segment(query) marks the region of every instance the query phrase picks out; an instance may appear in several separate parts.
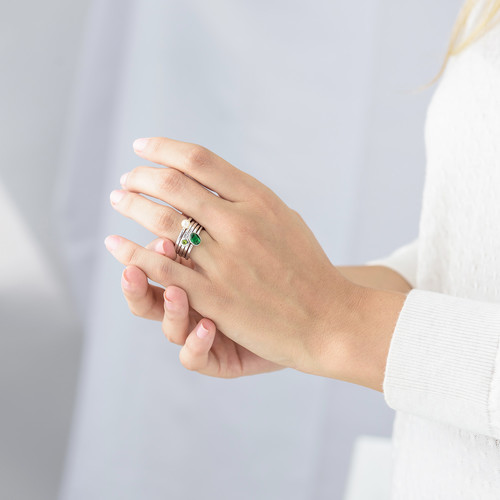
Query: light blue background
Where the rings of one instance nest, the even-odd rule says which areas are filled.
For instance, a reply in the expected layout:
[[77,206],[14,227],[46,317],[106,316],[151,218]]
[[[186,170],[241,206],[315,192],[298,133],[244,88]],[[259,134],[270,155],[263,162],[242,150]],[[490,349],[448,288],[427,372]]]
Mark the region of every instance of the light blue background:
[[[0,313],[1,398],[0,497],[22,499],[56,498],[64,454],[68,450],[61,495],[63,499],[305,499],[342,499],[354,438],[360,434],[390,436],[392,415],[381,394],[353,385],[289,371],[229,381],[210,378],[186,371],[178,361],[178,346],[166,343],[158,324],[135,318],[128,312],[119,287],[121,267],[105,251],[101,240],[109,233],[121,233],[145,245],[151,236],[110,209],[107,193],[118,185],[119,175],[140,163],[130,147],[135,137],[161,135],[203,144],[271,187],[286,203],[301,213],[335,264],[359,264],[384,255],[416,236],[425,164],[423,129],[426,106],[433,92],[412,93],[437,73],[459,4],[455,1],[402,3],[394,1],[247,2],[242,0],[127,1],[31,2],[5,4],[0,29],[2,115],[0,180],[7,191],[2,195]],[[78,388],[70,441],[67,445],[73,398]],[[78,360],[83,359],[77,387]]]

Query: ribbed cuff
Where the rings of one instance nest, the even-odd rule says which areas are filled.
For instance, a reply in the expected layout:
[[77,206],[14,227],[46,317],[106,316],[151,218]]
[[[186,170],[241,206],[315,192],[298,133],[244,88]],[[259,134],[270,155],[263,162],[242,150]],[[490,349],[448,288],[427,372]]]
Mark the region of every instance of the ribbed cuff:
[[412,287],[416,287],[417,261],[418,239],[398,248],[388,256],[370,261],[364,265],[379,265],[388,267],[399,273]]
[[383,386],[385,400],[391,408],[453,425],[472,432],[494,436],[500,439],[500,367],[498,359],[500,328],[500,304],[460,298],[431,291],[413,289],[408,294],[394,330],[389,350]]

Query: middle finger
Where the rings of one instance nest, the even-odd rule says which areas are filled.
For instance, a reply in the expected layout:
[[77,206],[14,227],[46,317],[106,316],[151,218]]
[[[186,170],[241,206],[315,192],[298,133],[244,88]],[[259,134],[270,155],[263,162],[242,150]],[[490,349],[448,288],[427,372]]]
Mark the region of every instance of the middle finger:
[[122,176],[120,181],[125,189],[154,197],[165,202],[193,218],[210,231],[213,237],[217,240],[218,223],[221,213],[227,211],[231,202],[225,200],[214,194],[192,178],[173,168],[162,168],[141,166]]

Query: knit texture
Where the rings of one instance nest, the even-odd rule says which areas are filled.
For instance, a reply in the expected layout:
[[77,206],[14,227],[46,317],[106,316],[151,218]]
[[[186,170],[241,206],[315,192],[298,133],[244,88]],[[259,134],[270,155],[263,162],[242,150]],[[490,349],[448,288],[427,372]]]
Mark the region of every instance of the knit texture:
[[385,265],[399,272],[414,288],[408,295],[398,319],[389,350],[383,388],[387,404],[396,410],[393,432],[393,500],[496,500],[500,498],[500,157],[500,23],[463,52],[452,57],[428,108],[425,129],[427,162],[422,211],[418,239],[399,249],[386,258],[367,263]]

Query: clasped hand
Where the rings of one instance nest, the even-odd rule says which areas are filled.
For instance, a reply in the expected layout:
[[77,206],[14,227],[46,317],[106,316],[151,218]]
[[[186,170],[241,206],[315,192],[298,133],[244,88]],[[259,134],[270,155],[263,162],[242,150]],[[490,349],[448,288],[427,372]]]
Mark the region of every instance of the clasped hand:
[[[127,267],[122,280],[123,289],[133,311],[151,319],[163,319],[164,333],[172,341],[181,345],[180,360],[186,367],[207,375],[222,377],[235,377],[290,367],[308,373],[346,380],[347,340],[356,332],[356,314],[364,290],[342,276],[332,264],[311,231],[297,212],[289,207],[271,190],[257,180],[203,147],[166,138],[137,139],[133,147],[139,156],[168,168],[140,166],[121,177],[122,190],[113,191],[110,202],[117,211],[139,223],[160,238],[145,248],[120,236],[108,236],[106,246],[115,258]],[[181,228],[186,213],[202,225],[201,244],[192,249],[190,262],[175,255],[174,245]],[[158,204],[142,195],[147,195],[170,205]],[[145,276],[162,286],[150,285]]]

